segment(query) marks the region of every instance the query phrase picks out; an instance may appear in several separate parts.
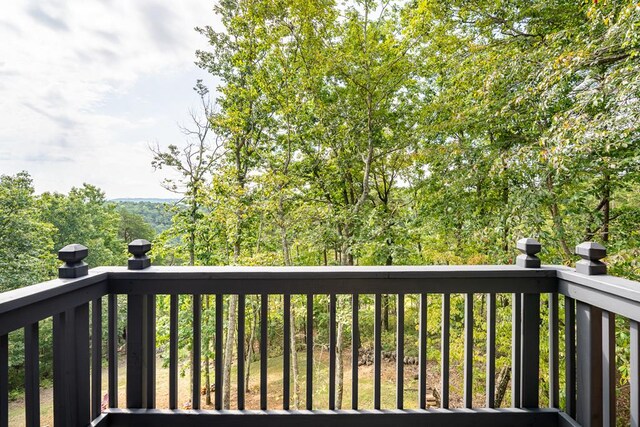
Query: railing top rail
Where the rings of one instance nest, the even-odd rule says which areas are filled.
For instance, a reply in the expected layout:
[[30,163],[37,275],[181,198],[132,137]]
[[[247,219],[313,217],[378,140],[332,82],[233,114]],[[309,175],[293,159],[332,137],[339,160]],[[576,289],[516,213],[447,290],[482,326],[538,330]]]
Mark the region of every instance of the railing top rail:
[[608,311],[636,321],[640,321],[640,283],[635,281],[609,275],[585,275],[577,272],[572,269],[557,269],[558,292],[576,300]]
[[559,280],[562,280],[616,295],[638,302],[640,302],[640,283],[635,281],[619,277],[608,275],[601,275],[589,276],[578,273],[573,269],[564,268],[557,270],[557,276]]
[[115,275],[119,278],[131,278],[147,280],[151,280],[156,277],[169,278],[197,278],[202,277],[232,279],[249,279],[253,280],[268,279],[299,279],[318,278],[331,279],[335,278],[364,279],[461,278],[506,277],[555,277],[556,266],[545,266],[541,268],[524,268],[513,265],[431,265],[429,266],[306,266],[284,267],[274,266],[270,267],[220,266],[154,266],[141,270],[129,270],[125,267],[103,267],[111,275]]
[[498,293],[521,292],[532,293],[555,292],[557,287],[555,268],[549,267],[535,269],[512,266],[490,265],[467,265],[463,266],[393,266],[371,267],[150,267],[143,270],[129,270],[122,268],[110,268],[109,273],[109,292],[124,294],[174,294],[178,293],[211,294],[347,294],[358,293],[365,294],[388,293]]
[[49,299],[74,292],[91,286],[97,283],[104,282],[108,279],[108,274],[106,270],[102,268],[97,268],[89,271],[88,275],[79,278],[69,279],[56,279],[9,291],[0,294],[0,314]]

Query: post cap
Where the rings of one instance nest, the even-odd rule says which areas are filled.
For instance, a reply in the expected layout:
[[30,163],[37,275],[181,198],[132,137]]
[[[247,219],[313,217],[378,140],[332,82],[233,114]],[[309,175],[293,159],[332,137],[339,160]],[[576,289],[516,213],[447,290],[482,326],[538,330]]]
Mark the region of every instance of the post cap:
[[83,261],[88,255],[88,248],[80,244],[71,244],[64,247],[58,251],[58,259],[66,263],[59,267],[59,278],[75,278],[84,276],[88,274],[88,265]]
[[576,246],[575,253],[581,257],[581,258],[596,261],[606,257],[606,248],[600,244],[596,242],[584,242]]
[[128,250],[132,255],[137,256],[142,256],[151,250],[151,243],[144,239],[136,239],[128,244]]
[[541,251],[541,245],[536,239],[530,238],[523,238],[517,241],[517,249],[524,253],[528,255],[535,255]]
[[606,264],[599,260],[606,257],[606,248],[597,242],[584,242],[576,246],[575,253],[581,257],[582,259],[576,263],[576,272],[588,275],[601,275],[606,274],[607,270]]
[[530,238],[524,238],[517,241],[517,249],[523,253],[517,256],[516,261],[516,265],[525,268],[540,268],[541,264],[541,260],[535,255],[541,251],[541,245],[536,239]]
[[134,256],[128,260],[128,270],[142,270],[149,267],[151,264],[150,258],[145,254],[151,250],[151,243],[144,239],[137,239],[128,244],[128,251]]
[[81,261],[88,256],[88,248],[80,244],[71,244],[64,247],[58,251],[58,259],[67,263],[76,263]]

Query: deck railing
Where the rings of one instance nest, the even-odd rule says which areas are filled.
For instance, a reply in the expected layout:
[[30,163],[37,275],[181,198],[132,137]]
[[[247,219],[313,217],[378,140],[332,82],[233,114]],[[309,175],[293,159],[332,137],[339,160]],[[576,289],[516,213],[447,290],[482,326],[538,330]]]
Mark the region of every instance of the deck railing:
[[[151,248],[147,241],[133,241],[128,248],[133,255],[127,268],[110,267],[88,270],[83,261],[88,250],[79,244],[66,247],[58,254],[65,263],[60,269],[60,279],[0,294],[0,427],[8,427],[8,332],[24,329],[25,418],[27,426],[40,426],[39,321],[53,317],[53,402],[55,426],[171,426],[328,425],[413,425],[446,426],[479,425],[610,426],[616,423],[615,316],[630,320],[630,424],[640,427],[640,283],[606,275],[605,249],[595,243],[580,244],[575,251],[583,258],[574,269],[557,266],[540,266],[540,245],[530,238],[517,242],[522,254],[514,266],[334,267],[247,268],[241,267],[151,267],[146,254]],[[238,295],[236,354],[245,355],[245,305],[247,296],[259,295],[260,410],[245,410],[244,357],[238,357],[236,410],[222,409],[222,374],[224,296]],[[303,409],[291,410],[290,316],[292,295],[306,295],[306,397]],[[508,293],[511,304],[511,408],[495,408],[496,378],[496,295]],[[320,409],[314,402],[313,341],[314,334],[314,295],[329,295],[328,406]],[[351,304],[351,379],[351,409],[335,409],[337,298]],[[362,295],[373,295],[374,316],[373,349],[373,409],[363,409],[358,402],[360,301]],[[283,328],[282,404],[277,408],[268,406],[267,350],[269,305],[272,294],[281,297]],[[382,409],[382,295],[396,297],[396,408]],[[192,321],[191,410],[178,409],[178,295],[192,295]],[[418,376],[417,409],[405,409],[404,388],[405,295],[418,296]],[[214,410],[200,410],[201,386],[202,295],[215,295],[214,366]],[[170,295],[169,321],[169,409],[156,409],[156,295]],[[464,294],[464,371],[462,408],[450,408],[451,297]],[[486,378],[484,406],[473,407],[474,335],[474,294],[486,294]],[[126,402],[118,402],[118,341],[118,295],[126,295]],[[429,301],[438,301],[441,308],[440,367],[427,363],[427,309]],[[548,304],[548,379],[549,388],[548,407],[540,406],[541,295]],[[432,369],[440,371],[439,409],[427,406],[427,372]],[[108,409],[101,408],[103,394],[102,367],[104,358],[108,361]],[[102,355],[103,296],[107,304],[107,355]],[[563,381],[560,376],[561,356],[565,370]],[[560,342],[561,322],[564,326],[564,342]],[[560,319],[561,297],[565,319]]]

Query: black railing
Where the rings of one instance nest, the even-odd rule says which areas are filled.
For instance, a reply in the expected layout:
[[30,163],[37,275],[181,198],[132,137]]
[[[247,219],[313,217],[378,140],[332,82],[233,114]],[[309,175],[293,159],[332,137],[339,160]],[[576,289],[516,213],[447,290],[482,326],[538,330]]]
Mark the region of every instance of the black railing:
[[[40,426],[39,321],[53,317],[54,419],[55,426],[101,426],[300,425],[400,425],[585,426],[616,425],[615,315],[630,321],[630,425],[640,426],[640,283],[606,275],[606,267],[599,260],[605,256],[603,247],[589,242],[576,248],[582,258],[576,269],[539,265],[539,243],[529,239],[518,242],[522,254],[514,266],[348,267],[243,268],[239,267],[150,267],[145,253],[151,248],[147,241],[132,241],[129,268],[107,267],[86,271],[84,246],[72,245],[62,250],[59,257],[66,262],[59,272],[64,278],[0,294],[0,427],[8,426],[8,333],[23,328],[25,344],[25,417],[27,426]],[[260,410],[245,410],[245,358],[238,357],[236,410],[222,409],[222,373],[224,296],[238,295],[237,355],[245,355],[245,308],[247,296],[259,295]],[[307,410],[290,410],[290,342],[292,327],[289,316],[292,295],[306,295],[306,401],[302,404]],[[508,294],[511,305],[511,408],[496,408],[496,295]],[[329,295],[328,342],[328,405],[323,409],[314,404],[313,345],[314,327],[314,295]],[[396,409],[382,409],[382,296],[396,296]],[[283,322],[282,403],[277,407],[269,406],[267,368],[269,295],[280,295]],[[336,409],[337,298],[351,305],[351,409]],[[178,295],[192,295],[191,410],[178,409]],[[360,305],[362,295],[373,295],[373,409],[362,409],[358,399],[359,374]],[[156,295],[169,295],[169,410],[156,410]],[[464,294],[463,408],[450,408],[451,295]],[[215,295],[214,366],[214,410],[201,410],[202,295]],[[418,387],[416,409],[406,409],[404,351],[405,295],[417,295]],[[486,329],[486,378],[484,406],[474,408],[474,333],[480,326]],[[118,319],[118,295],[126,295],[126,402],[118,402]],[[427,306],[433,300],[441,305],[440,367],[428,366]],[[540,407],[541,295],[548,303],[548,388],[548,408]],[[102,297],[107,301],[108,409],[102,409]],[[427,374],[430,369],[440,370],[439,409],[427,406]],[[474,325],[474,294],[486,294],[486,326]],[[564,342],[560,342],[560,296],[564,310]],[[564,379],[560,374],[561,364],[565,367]]]

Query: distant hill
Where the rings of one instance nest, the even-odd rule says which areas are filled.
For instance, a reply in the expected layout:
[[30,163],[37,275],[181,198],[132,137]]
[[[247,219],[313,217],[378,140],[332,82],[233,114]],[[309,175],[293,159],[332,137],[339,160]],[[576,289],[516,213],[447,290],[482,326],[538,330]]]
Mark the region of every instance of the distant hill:
[[119,203],[123,202],[126,203],[132,202],[131,203],[145,202],[150,203],[175,203],[179,201],[179,199],[151,198],[117,198],[113,199],[109,199],[109,201]]
[[124,209],[132,213],[137,214],[143,217],[145,221],[153,227],[156,233],[160,233],[171,226],[173,213],[170,209],[178,202],[178,199],[141,198],[140,198],[121,198],[108,200],[120,209]]

